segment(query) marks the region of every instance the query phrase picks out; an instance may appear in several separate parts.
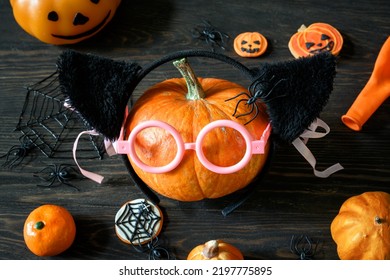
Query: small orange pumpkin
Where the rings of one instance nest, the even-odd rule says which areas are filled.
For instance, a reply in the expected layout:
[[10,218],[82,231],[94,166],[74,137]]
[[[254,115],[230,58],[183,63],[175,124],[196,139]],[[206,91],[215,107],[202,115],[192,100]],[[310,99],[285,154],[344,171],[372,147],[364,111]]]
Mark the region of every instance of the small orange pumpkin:
[[76,43],[91,37],[104,28],[108,22],[112,19],[121,0],[43,0],[37,1],[15,0],[10,0],[14,16],[16,21],[25,31],[43,42],[57,45],[70,44]]
[[334,55],[338,55],[342,48],[343,44],[343,38],[339,31],[331,25],[324,23],[314,23],[309,26],[302,25],[298,30],[298,32],[291,36],[288,46],[292,54],[295,58],[311,56],[320,52],[327,51],[331,52]]
[[75,238],[76,232],[76,226],[73,218],[69,211],[63,207],[56,205],[46,204],[40,206],[32,211],[28,216],[25,221],[23,232],[25,242],[27,246],[32,252],[38,256],[55,256],[67,250],[72,244]]
[[[124,126],[125,138],[127,140],[131,131],[137,124],[147,120],[157,120],[165,122],[174,127],[180,134],[185,143],[194,142],[200,130],[212,121],[223,119],[229,119],[243,124],[250,119],[251,115],[238,118],[233,116],[237,101],[225,101],[248,90],[243,87],[230,81],[212,78],[197,79],[188,64],[184,63],[182,71],[183,78],[169,79],[158,84],[147,90],[137,101],[131,110]],[[258,155],[253,155],[250,161],[243,169],[231,174],[217,174],[204,167],[198,159],[194,151],[186,151],[182,161],[174,170],[162,174],[148,173],[135,165],[129,155],[130,162],[138,176],[150,187],[160,194],[173,199],[184,201],[195,201],[207,198],[216,198],[224,196],[243,188],[253,180],[265,164],[269,149],[268,143],[264,154]],[[226,128],[216,129],[210,132],[203,143],[203,151],[207,158],[214,164],[220,166],[228,166],[233,165],[241,160],[246,150],[245,141],[234,129]],[[152,127],[143,130],[136,136],[135,147],[136,153],[141,161],[150,166],[160,166],[168,164],[176,155],[177,148],[176,143],[170,134],[159,128]],[[268,117],[262,103],[260,103],[259,114],[256,118],[245,126],[255,139],[259,139],[268,124]],[[247,106],[238,106],[237,115],[247,113]]]
[[261,55],[266,51],[268,44],[267,40],[263,35],[258,32],[246,32],[240,34],[235,38],[234,43],[234,49],[237,54],[243,57],[257,57]]
[[331,223],[331,232],[333,240],[337,243],[337,251],[340,259],[355,260],[359,259],[374,260],[390,260],[390,193],[376,191],[378,192],[366,192],[360,195],[354,196],[346,200],[342,205],[338,214]]
[[188,255],[186,260],[242,260],[244,259],[243,255],[239,249],[232,245],[221,240],[211,240],[203,244],[199,245],[192,249]]

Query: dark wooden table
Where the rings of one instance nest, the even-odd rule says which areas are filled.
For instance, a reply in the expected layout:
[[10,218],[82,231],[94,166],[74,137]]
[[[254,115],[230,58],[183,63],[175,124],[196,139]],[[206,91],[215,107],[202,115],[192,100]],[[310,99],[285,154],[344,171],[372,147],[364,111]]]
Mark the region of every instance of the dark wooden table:
[[[310,166],[291,144],[277,147],[269,170],[257,184],[253,193],[243,205],[225,218],[220,211],[235,199],[235,195],[195,202],[180,202],[159,196],[165,219],[159,242],[178,259],[184,259],[193,247],[211,239],[223,239],[239,247],[247,259],[298,259],[290,250],[291,237],[304,234],[319,242],[314,259],[339,259],[330,232],[330,224],[343,202],[349,197],[367,191],[389,191],[390,119],[388,100],[384,102],[359,132],[351,131],[339,119],[348,109],[368,80],[380,48],[390,34],[390,5],[385,0],[363,1],[288,1],[284,0],[264,1],[178,1],[158,0],[154,1],[124,0],[113,20],[102,32],[82,43],[66,46],[56,46],[42,43],[24,32],[14,20],[9,1],[0,0],[0,123],[0,155],[6,154],[13,145],[19,145],[20,132],[15,130],[26,96],[26,86],[39,82],[54,71],[57,58],[67,48],[99,55],[117,60],[132,60],[144,65],[170,52],[193,48],[211,50],[205,42],[193,39],[190,31],[205,19],[232,37],[246,31],[258,31],[267,37],[270,45],[265,55],[252,59],[238,57],[230,44],[226,51],[216,50],[236,59],[248,67],[293,59],[287,45],[290,37],[303,24],[309,25],[314,22],[325,22],[337,27],[344,37],[344,47],[339,57],[332,95],[320,117],[331,127],[331,131],[324,139],[310,140],[309,145],[318,162],[318,170],[338,162],[346,168],[325,179],[315,177]],[[77,227],[77,235],[73,246],[64,253],[51,259],[147,259],[148,255],[137,251],[121,242],[115,234],[114,217],[120,206],[128,200],[144,197],[131,180],[121,158],[105,156],[101,159],[82,159],[83,167],[106,176],[104,183],[100,185],[85,179],[70,182],[80,190],[58,183],[50,188],[37,186],[43,182],[32,175],[50,164],[73,163],[70,147],[62,158],[47,157],[38,151],[32,150],[20,164],[11,169],[4,166],[0,169],[0,259],[39,259],[27,249],[23,239],[23,224],[28,214],[39,205],[51,203],[64,206],[73,214]],[[196,66],[199,76],[213,76],[239,82],[238,73],[221,64],[201,60]],[[173,67],[166,67],[153,72],[134,93],[135,99],[148,87],[162,80],[179,75]],[[79,130],[70,131],[66,139],[72,143]]]

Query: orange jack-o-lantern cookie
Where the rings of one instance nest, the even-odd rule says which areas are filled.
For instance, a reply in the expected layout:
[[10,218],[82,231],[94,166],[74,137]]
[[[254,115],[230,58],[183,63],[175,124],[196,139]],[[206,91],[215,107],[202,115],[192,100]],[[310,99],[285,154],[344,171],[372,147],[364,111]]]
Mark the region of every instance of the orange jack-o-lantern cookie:
[[161,210],[155,205],[149,201],[144,199],[136,199],[126,203],[120,208],[115,217],[115,227],[116,233],[120,240],[128,244],[137,245],[142,245],[148,243],[158,236],[161,230],[163,222],[163,216]]
[[261,55],[266,51],[268,44],[268,43],[265,37],[261,34],[257,32],[246,32],[240,34],[235,38],[234,43],[234,49],[236,53],[240,56],[245,57],[257,57]]
[[343,44],[343,38],[339,31],[331,25],[324,23],[314,23],[309,26],[302,25],[298,30],[290,39],[288,46],[292,54],[295,58],[304,57],[310,56],[321,52],[328,51],[334,55],[338,55],[342,48]]

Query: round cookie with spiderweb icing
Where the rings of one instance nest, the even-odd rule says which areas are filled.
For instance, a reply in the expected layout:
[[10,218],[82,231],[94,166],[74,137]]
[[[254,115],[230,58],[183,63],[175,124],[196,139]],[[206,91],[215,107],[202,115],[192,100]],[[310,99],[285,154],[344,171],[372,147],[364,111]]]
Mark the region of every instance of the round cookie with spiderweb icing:
[[151,242],[156,237],[157,237],[161,230],[163,222],[163,217],[161,209],[146,199],[134,199],[136,200],[129,201],[122,205],[115,217],[115,231],[120,240],[128,244],[137,245],[142,245]]

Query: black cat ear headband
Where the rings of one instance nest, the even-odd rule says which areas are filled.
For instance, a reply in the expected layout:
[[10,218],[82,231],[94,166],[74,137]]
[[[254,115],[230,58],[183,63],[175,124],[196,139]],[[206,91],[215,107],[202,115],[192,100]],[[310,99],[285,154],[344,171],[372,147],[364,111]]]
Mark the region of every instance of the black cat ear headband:
[[[309,138],[319,138],[325,136],[329,131],[329,127],[318,116],[326,104],[333,89],[333,82],[336,71],[336,59],[329,51],[309,57],[271,64],[265,63],[256,68],[250,69],[232,58],[222,54],[201,50],[190,50],[176,52],[165,56],[143,67],[136,62],[126,61],[116,61],[106,58],[89,54],[84,54],[68,50],[61,54],[58,61],[58,73],[61,89],[66,96],[70,106],[79,112],[82,117],[95,131],[90,133],[99,133],[111,141],[115,141],[120,137],[122,125],[126,114],[129,98],[137,86],[151,71],[168,62],[182,58],[201,57],[219,60],[232,66],[240,71],[244,77],[250,80],[248,103],[259,100],[265,104],[270,120],[274,139],[293,144],[312,166],[316,176],[324,178],[343,168],[340,164],[336,164],[323,171],[315,170],[316,160],[305,144]],[[130,164],[126,164],[134,180],[142,182],[135,173]],[[86,176],[100,182],[103,178],[99,176],[96,180],[86,170]],[[322,128],[326,132],[315,132],[318,127]]]

